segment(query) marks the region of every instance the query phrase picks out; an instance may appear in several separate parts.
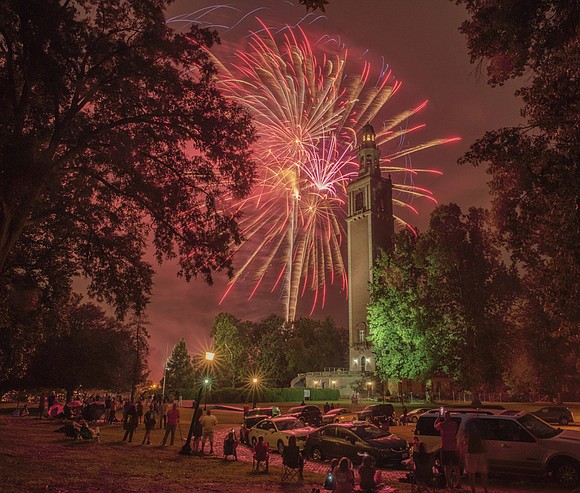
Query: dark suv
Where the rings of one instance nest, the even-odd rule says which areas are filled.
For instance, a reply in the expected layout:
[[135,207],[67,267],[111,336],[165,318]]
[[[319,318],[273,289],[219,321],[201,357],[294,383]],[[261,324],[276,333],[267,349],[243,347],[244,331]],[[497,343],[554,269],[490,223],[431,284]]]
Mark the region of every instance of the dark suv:
[[299,419],[309,426],[321,426],[322,422],[322,413],[319,407],[314,405],[307,405],[303,406],[299,406],[291,408],[283,416],[290,416]]
[[251,428],[264,419],[269,418],[280,416],[280,411],[278,407],[272,406],[273,407],[255,408],[249,411],[244,417],[243,423],[240,429],[240,442],[249,444],[248,437],[248,433]]
[[381,424],[389,421],[394,418],[395,413],[394,408],[392,404],[377,404],[366,406],[363,410],[359,415],[359,421],[369,421],[376,425],[380,425]]
[[546,406],[531,413],[549,423],[557,423],[564,426],[574,422],[574,418],[572,412],[567,407],[561,406]]

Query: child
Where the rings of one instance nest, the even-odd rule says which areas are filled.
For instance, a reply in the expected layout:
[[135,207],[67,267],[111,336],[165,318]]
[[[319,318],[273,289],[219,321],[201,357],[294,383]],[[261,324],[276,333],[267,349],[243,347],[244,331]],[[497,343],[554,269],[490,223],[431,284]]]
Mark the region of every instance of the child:
[[324,485],[324,489],[332,491],[333,490],[335,485],[334,470],[338,465],[339,464],[339,460],[335,458],[331,461],[329,472],[328,470]]
[[232,429],[228,434],[224,441],[223,448],[223,455],[224,455],[223,459],[226,460],[229,455],[233,456],[235,461],[237,461],[237,448],[238,442],[235,436],[235,433]]
[[360,479],[360,489],[363,491],[368,493],[376,491],[381,486],[379,477],[380,471],[377,471],[373,457],[367,454],[365,454],[362,460],[362,463],[358,470],[358,472]]

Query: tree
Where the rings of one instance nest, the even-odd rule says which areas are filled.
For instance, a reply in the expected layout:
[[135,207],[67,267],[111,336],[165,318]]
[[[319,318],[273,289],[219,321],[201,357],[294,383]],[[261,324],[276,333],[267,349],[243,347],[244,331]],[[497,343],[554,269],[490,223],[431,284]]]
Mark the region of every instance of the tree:
[[442,372],[452,377],[463,387],[474,391],[485,385],[492,385],[501,382],[503,354],[511,330],[508,317],[516,292],[515,273],[505,266],[489,225],[487,214],[481,209],[471,209],[464,216],[456,204],[438,207],[432,214],[428,231],[415,239],[407,233],[398,234],[395,250],[380,262],[375,273],[369,310],[370,338],[376,344],[377,366],[382,377],[419,378],[435,372]]
[[[571,302],[580,297],[580,201],[580,103],[580,8],[575,0],[536,0],[529,2],[510,0],[499,2],[459,0],[459,4],[465,4],[471,18],[463,23],[461,30],[466,36],[472,62],[487,63],[488,82],[493,85],[522,76],[525,85],[515,93],[523,99],[526,124],[513,128],[504,128],[488,132],[472,146],[461,162],[477,166],[485,164],[491,177],[490,188],[493,198],[493,213],[502,239],[522,273],[523,290],[531,305],[541,307],[530,312],[537,318],[525,320],[531,343],[547,339],[558,358],[552,358],[547,373],[562,374],[562,367],[568,375],[577,375],[576,363],[580,358],[580,304]],[[546,333],[541,337],[532,336],[535,327],[544,327]],[[563,383],[561,378],[560,383],[554,382],[553,392]]]
[[226,313],[221,313],[214,318],[212,330],[217,357],[219,363],[216,368],[218,377],[229,384],[229,386],[234,387],[241,382],[246,380],[247,366],[248,356],[250,349],[247,339],[240,330],[242,323],[231,315]]
[[7,0],[0,5],[0,272],[19,269],[20,249],[31,248],[32,257],[39,257],[55,237],[62,240],[61,246],[75,272],[90,278],[89,293],[115,306],[120,316],[129,310],[140,313],[146,305],[151,286],[152,267],[142,258],[150,237],[158,260],[177,257],[184,278],[200,275],[211,283],[213,270],[224,268],[231,273],[230,244],[240,241],[235,213],[224,212],[219,196],[242,196],[249,191],[255,174],[248,148],[256,137],[247,114],[221,96],[214,81],[215,70],[206,51],[217,41],[216,33],[193,26],[187,34],[176,34],[165,24],[164,11],[170,0],[48,0]]
[[81,297],[75,297],[62,314],[63,327],[59,333],[50,335],[44,342],[40,343],[30,361],[26,377],[28,385],[34,387],[65,388],[68,400],[77,387],[112,389],[123,391],[130,389],[133,382],[132,371],[134,355],[131,345],[126,342],[130,340],[130,335],[124,326],[114,319],[106,316],[101,308],[91,303],[81,303]]
[[174,347],[170,357],[167,362],[165,373],[165,385],[166,389],[179,390],[177,389],[193,388],[195,384],[195,373],[191,358],[188,352],[185,340],[181,339]]
[[378,260],[374,269],[373,281],[370,286],[371,298],[368,308],[368,317],[370,330],[369,339],[373,344],[376,361],[377,373],[383,381],[393,378],[400,379],[424,379],[437,370],[429,334],[430,328],[425,303],[430,293],[424,289],[427,273],[417,266],[416,250],[419,237],[406,230],[396,235],[393,251],[382,255]]

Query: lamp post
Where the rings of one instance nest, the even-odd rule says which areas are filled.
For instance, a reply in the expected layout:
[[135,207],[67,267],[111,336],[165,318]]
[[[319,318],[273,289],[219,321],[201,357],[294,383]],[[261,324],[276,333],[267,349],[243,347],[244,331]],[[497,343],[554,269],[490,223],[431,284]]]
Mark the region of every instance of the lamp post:
[[208,388],[211,384],[211,380],[209,378],[205,378],[203,388],[204,386],[206,390],[204,396],[205,397],[204,402],[204,411],[208,410],[207,409],[207,400]]
[[367,398],[370,399],[372,390],[372,382],[367,382]]
[[[183,455],[191,455],[192,451],[191,445],[191,441],[193,434],[194,428],[196,423],[196,419],[199,419],[198,413],[199,411],[202,394],[205,385],[201,384],[196,401],[190,426],[187,438],[185,443],[179,453]],[[212,352],[205,352],[205,361],[209,363],[213,361],[216,355]]]
[[257,388],[258,382],[258,378],[254,377],[253,379],[252,377],[252,384],[253,404],[253,408],[255,409],[257,404],[256,401],[257,396],[256,395]]

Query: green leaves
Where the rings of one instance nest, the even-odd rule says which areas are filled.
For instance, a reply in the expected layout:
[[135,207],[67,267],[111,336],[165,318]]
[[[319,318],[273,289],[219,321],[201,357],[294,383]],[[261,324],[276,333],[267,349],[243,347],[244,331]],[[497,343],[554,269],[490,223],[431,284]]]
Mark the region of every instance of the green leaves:
[[509,324],[506,317],[515,294],[515,279],[504,264],[492,233],[489,228],[487,214],[480,209],[472,209],[464,216],[456,204],[438,207],[432,214],[429,231],[415,237],[408,230],[397,234],[394,251],[380,259],[376,266],[371,289],[371,301],[368,308],[371,339],[374,345],[379,373],[383,379],[392,378],[426,379],[430,375],[442,372],[452,377],[465,388],[474,390],[485,384],[492,384],[501,380],[501,349],[507,342]]

